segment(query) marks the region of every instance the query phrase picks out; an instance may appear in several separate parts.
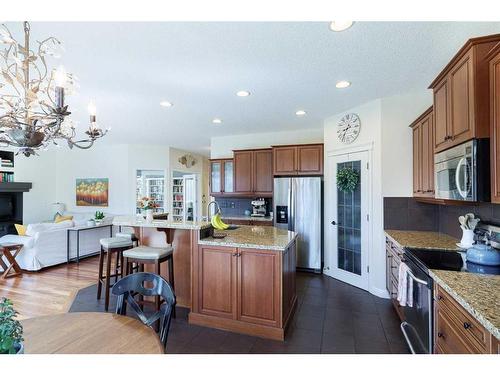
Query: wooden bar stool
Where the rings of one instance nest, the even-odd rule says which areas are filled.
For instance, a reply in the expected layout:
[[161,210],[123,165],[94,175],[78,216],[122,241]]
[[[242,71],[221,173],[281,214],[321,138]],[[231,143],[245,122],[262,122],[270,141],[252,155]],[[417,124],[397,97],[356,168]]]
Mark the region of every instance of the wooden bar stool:
[[[155,273],[160,276],[160,264],[168,260],[169,279],[169,283],[175,292],[174,280],[173,255],[174,250],[172,246],[164,247],[156,247],[140,246],[125,251],[123,252],[125,272],[125,275],[133,272],[133,263],[137,264],[136,268],[143,272],[144,268],[144,264],[155,264]],[[159,295],[154,298],[157,311],[159,311],[161,303]],[[174,311],[174,318],[175,316],[175,309]]]
[[[97,299],[101,299],[101,294],[103,283],[105,290],[105,311],[108,311],[109,303],[109,293],[112,286],[110,282],[111,277],[115,277],[115,283],[117,282],[118,276],[123,277],[123,252],[133,247],[131,239],[124,237],[113,237],[111,238],[105,238],[100,240],[101,248],[100,252],[98,276]],[[111,274],[111,261],[114,253],[116,256],[116,260],[114,274]],[[105,277],[103,274],[104,260],[106,254],[106,272]]]

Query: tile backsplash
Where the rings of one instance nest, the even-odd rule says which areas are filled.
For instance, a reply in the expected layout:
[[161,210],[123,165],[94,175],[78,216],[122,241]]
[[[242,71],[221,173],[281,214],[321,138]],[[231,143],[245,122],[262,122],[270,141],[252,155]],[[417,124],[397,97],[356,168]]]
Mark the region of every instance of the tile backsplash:
[[[223,213],[223,216],[242,216],[245,214],[245,210],[252,212],[252,208],[251,201],[254,199],[248,198],[225,198],[217,197],[216,199]],[[272,199],[270,198],[265,200],[268,202],[268,211],[272,211]]]
[[459,216],[470,212],[481,219],[481,222],[489,223],[495,225],[500,225],[500,205],[488,203],[480,203],[473,205],[442,205],[423,203],[417,201],[413,198],[409,197],[386,197],[384,200],[384,229],[415,230],[422,230],[437,231],[448,234],[459,239],[462,234],[458,221]]

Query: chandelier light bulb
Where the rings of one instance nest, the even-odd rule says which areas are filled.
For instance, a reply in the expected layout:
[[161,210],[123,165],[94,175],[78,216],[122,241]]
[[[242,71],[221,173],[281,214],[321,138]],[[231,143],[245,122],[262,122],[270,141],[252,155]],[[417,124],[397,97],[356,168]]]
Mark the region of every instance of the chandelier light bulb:
[[95,103],[92,100],[88,105],[88,107],[87,108],[90,115],[95,117],[96,115],[96,111],[97,111]]
[[56,84],[57,87],[64,87],[67,81],[67,74],[65,68],[62,66],[60,66],[55,70],[54,75],[54,80]]

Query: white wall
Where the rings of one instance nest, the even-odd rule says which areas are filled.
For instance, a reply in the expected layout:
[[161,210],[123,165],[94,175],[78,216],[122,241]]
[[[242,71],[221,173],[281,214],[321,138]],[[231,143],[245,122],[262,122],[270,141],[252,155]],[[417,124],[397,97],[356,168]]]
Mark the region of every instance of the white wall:
[[[383,196],[412,196],[412,133],[408,126],[432,104],[432,95],[427,91],[407,94],[378,99],[335,115],[326,119],[324,125],[325,159],[325,192],[329,183],[334,184],[335,176],[328,176],[327,160],[329,151],[347,150],[351,147],[367,144],[372,144],[371,182],[372,186],[371,199],[371,220],[372,229],[369,256],[370,271],[369,276],[369,289],[371,293],[380,296],[387,296],[385,285],[385,253],[383,229]],[[361,122],[361,131],[359,137],[350,146],[345,146],[338,141],[336,131],[338,122],[343,115],[351,112],[359,114]],[[328,257],[327,252],[328,246],[325,236],[325,261]],[[325,223],[329,223],[333,218],[325,217]],[[325,224],[325,232],[331,229],[329,224]]]
[[323,142],[323,128],[317,128],[313,129],[307,129],[283,132],[274,132],[258,133],[239,135],[216,137],[211,137],[211,143],[210,158],[230,158],[233,156],[232,151],[236,149],[266,148],[273,145],[288,144],[313,143],[319,143]]
[[382,143],[384,147],[382,149],[382,162],[383,166],[382,175],[382,188],[383,196],[392,197],[407,197],[412,196],[413,192],[412,182],[413,180],[413,156],[412,131],[409,125],[419,116],[432,105],[432,93],[429,89],[424,91],[418,92],[384,98],[381,100],[382,110]]
[[15,156],[15,182],[32,182],[32,189],[28,192],[23,194],[23,223],[28,223],[37,222],[49,219],[53,216],[51,203],[56,202],[56,169],[55,167],[57,159],[55,150],[40,151],[38,156],[34,156],[26,157],[22,155]]

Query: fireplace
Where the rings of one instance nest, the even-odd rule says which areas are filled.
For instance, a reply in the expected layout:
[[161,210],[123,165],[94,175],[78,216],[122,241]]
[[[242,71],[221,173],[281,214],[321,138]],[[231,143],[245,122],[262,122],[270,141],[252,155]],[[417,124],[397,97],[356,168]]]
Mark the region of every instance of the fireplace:
[[14,224],[22,224],[23,216],[23,193],[27,192],[31,189],[32,185],[31,183],[16,182],[5,182],[0,184],[0,236],[8,234],[15,234],[16,232]]

